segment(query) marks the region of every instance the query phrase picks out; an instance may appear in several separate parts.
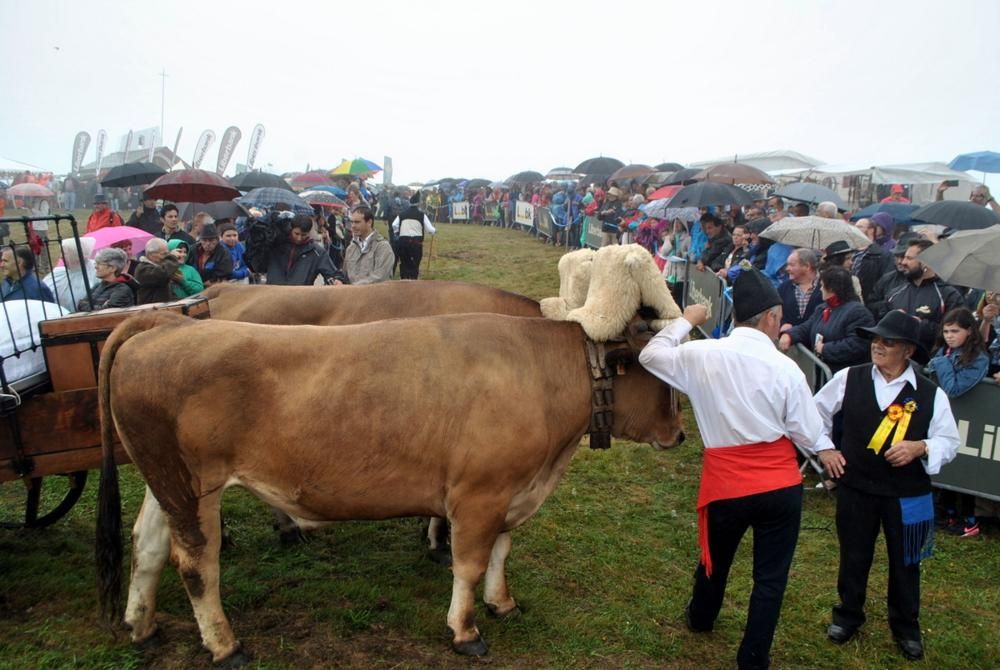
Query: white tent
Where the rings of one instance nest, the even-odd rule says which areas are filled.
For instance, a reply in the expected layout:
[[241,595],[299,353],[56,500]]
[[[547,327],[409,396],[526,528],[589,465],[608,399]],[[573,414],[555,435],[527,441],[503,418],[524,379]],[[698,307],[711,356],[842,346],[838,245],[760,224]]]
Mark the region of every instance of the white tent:
[[756,153],[732,155],[711,160],[697,161],[689,163],[687,167],[702,168],[721,163],[737,162],[750,165],[769,173],[780,170],[811,168],[822,164],[822,161],[810,157],[791,150],[780,150]]
[[819,182],[838,191],[842,196],[846,197],[844,178],[858,176],[867,177],[873,185],[895,184],[909,185],[909,198],[916,204],[934,201],[938,185],[947,180],[957,180],[960,186],[948,190],[945,195],[946,199],[967,199],[972,187],[980,181],[966,172],[952,170],[943,162],[917,163],[874,166],[858,164],[822,165],[810,168],[794,170],[783,170],[772,176],[783,177],[782,181],[792,178]]
[[22,173],[26,170],[33,172],[45,172],[46,170],[38,166],[0,156],[0,173]]

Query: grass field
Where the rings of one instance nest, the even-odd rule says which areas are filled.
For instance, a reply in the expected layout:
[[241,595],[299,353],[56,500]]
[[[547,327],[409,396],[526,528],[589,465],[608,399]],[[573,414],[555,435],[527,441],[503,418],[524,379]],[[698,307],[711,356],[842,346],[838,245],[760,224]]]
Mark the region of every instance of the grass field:
[[[521,604],[524,616],[509,622],[496,622],[478,607],[478,624],[492,651],[483,659],[460,658],[449,651],[445,622],[451,588],[450,572],[426,559],[416,520],[342,523],[314,534],[311,543],[288,548],[279,546],[264,506],[241,490],[227,492],[224,511],[237,545],[222,555],[224,605],[236,632],[260,668],[672,668],[705,670],[734,667],[750,589],[750,537],[742,546],[733,569],[725,606],[714,633],[696,636],[686,631],[682,617],[697,556],[695,502],[700,466],[700,442],[688,412],[687,443],[666,453],[619,440],[609,452],[580,449],[560,486],[532,520],[515,532],[508,572],[513,595]],[[97,624],[93,563],[95,472],[82,502],[61,523],[43,531],[0,531],[0,668],[153,668],[173,670],[210,667],[181,584],[170,566],[164,573],[158,606],[163,639],[149,650],[133,649],[123,631],[110,631]],[[886,570],[883,547],[877,551],[869,589],[869,621],[859,638],[839,648],[823,637],[836,596],[837,544],[832,521],[833,499],[808,483],[802,531],[773,651],[773,667],[851,670],[906,667],[891,641],[885,610]],[[924,563],[922,620],[927,668],[988,669],[1000,667],[997,634],[1000,623],[996,534],[970,539],[939,537],[935,556]],[[473,281],[521,292],[535,298],[558,294],[556,263],[561,251],[512,230],[443,224],[421,277]],[[132,467],[123,467],[123,494],[126,522],[130,525],[141,503],[143,484]],[[0,516],[16,516],[22,505],[19,485],[0,485]],[[336,410],[316,418],[336,426]]]

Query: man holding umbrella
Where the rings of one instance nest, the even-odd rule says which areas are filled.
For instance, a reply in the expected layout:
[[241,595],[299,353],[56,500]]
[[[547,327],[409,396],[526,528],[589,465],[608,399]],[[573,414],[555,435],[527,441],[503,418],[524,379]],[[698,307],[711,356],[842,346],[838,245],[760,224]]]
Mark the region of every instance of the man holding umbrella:
[[[931,554],[934,520],[930,477],[956,456],[960,438],[947,396],[933,382],[916,373],[909,360],[916,354],[922,355],[919,320],[894,309],[874,327],[857,329],[858,334],[871,340],[871,363],[842,369],[814,396],[824,427],[814,448],[829,473],[838,483],[836,522],[840,547],[840,563],[837,587],[841,602],[833,609],[833,620],[827,631],[828,638],[839,645],[849,641],[865,621],[866,588],[880,527],[884,533],[889,562],[888,621],[896,643],[905,658],[918,661],[924,655],[918,618],[920,595],[920,561]],[[841,414],[840,430],[833,431],[834,417]]]
[[155,236],[160,232],[162,225],[159,212],[156,207],[156,200],[144,192],[141,205],[132,213],[127,223],[128,226],[134,227],[142,230]]

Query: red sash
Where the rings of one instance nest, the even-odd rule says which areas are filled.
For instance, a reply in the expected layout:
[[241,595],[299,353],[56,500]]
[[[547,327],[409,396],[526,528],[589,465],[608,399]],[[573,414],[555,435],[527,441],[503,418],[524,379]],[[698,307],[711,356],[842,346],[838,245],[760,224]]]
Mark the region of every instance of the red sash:
[[783,436],[774,442],[706,449],[697,505],[701,561],[705,567],[706,575],[711,576],[712,568],[708,537],[708,506],[711,502],[748,496],[801,484],[802,477],[797,465],[795,447],[787,437]]

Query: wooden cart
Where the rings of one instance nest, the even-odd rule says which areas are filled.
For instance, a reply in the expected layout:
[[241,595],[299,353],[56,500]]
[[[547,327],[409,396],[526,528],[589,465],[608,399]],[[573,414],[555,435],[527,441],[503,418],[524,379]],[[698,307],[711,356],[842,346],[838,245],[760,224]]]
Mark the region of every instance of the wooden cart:
[[[151,309],[165,309],[198,318],[209,317],[208,301],[198,296],[177,302],[77,313],[39,323],[40,344],[45,358],[47,372],[7,385],[0,397],[0,486],[20,479],[26,489],[26,500],[23,518],[18,520],[1,520],[0,526],[11,528],[48,526],[62,518],[78,500],[86,483],[88,471],[99,467],[101,462],[100,420],[98,407],[97,374],[101,350],[110,332],[120,323],[135,313]],[[68,487],[58,486],[62,499],[45,509],[42,501],[43,481],[54,476],[68,477]],[[116,452],[118,463],[128,463],[128,457],[119,445]]]

